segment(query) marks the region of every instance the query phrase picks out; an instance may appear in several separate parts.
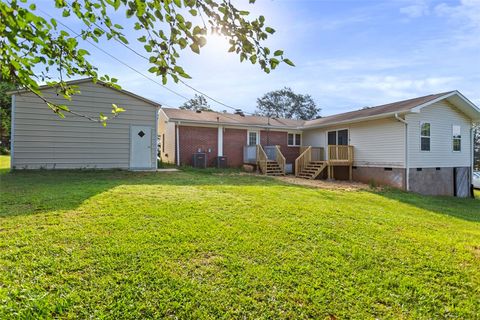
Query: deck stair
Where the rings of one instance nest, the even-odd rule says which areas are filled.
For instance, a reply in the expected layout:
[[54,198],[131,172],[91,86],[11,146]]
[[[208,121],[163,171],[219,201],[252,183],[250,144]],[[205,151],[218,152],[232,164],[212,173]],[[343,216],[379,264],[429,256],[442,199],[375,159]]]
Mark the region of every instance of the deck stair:
[[302,178],[309,179],[315,179],[326,169],[328,165],[326,161],[312,161],[307,164],[299,174],[298,176]]
[[277,161],[273,160],[268,160],[266,164],[266,170],[264,174],[268,175],[269,176],[284,176],[285,174],[284,172],[281,168]]

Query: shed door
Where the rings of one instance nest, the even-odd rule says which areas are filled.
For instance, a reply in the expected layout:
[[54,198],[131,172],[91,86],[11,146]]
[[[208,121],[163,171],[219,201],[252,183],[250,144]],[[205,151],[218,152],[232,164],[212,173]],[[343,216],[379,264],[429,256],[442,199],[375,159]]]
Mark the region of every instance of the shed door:
[[130,168],[152,168],[152,127],[148,126],[131,126],[130,137],[131,142],[130,157]]

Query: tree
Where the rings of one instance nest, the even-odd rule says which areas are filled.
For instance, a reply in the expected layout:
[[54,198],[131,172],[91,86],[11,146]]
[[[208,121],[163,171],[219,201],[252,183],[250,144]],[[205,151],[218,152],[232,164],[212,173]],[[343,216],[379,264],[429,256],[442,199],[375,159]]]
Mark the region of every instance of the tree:
[[195,94],[195,97],[191,99],[186,102],[181,106],[180,105],[180,109],[186,110],[201,111],[212,111],[212,110],[206,99],[203,95],[199,95]]
[[257,114],[270,117],[280,118],[309,120],[319,117],[321,109],[317,107],[311,96],[309,95],[295,94],[291,88],[286,87],[283,89],[266,93],[263,97],[257,99]]
[[[101,41],[114,40],[133,50],[128,44],[134,40],[143,44],[143,52],[135,52],[150,62],[151,66],[148,71],[162,78],[164,85],[169,78],[176,82],[191,78],[178,63],[180,51],[187,48],[196,53],[207,43],[207,32],[222,34],[230,43],[229,51],[238,54],[241,61],[249,60],[253,64],[259,64],[262,70],[268,73],[282,62],[293,65],[291,61],[285,58],[281,50],[272,51],[261,44],[276,30],[265,25],[265,18],[261,16],[248,20],[249,12],[237,8],[228,0],[153,0],[149,1],[131,0],[52,0],[63,17],[72,17],[79,21],[82,26],[80,30],[74,30],[60,20],[54,18],[34,4],[40,0],[2,0],[0,4],[0,58],[1,78],[36,94],[56,113],[63,117],[65,112],[76,113],[66,106],[55,104],[43,97],[39,89],[38,81],[45,81],[67,99],[78,92],[75,86],[67,84],[63,79],[77,76],[92,77],[94,82],[100,80],[113,87],[118,88],[117,80],[107,75],[99,75],[96,67],[89,59],[89,52],[80,46],[79,40],[97,43]],[[134,26],[134,38],[129,40],[122,30],[123,26],[114,21],[114,11],[124,13]],[[94,121],[105,122],[110,117],[100,114],[98,120],[78,114]],[[124,110],[112,105],[113,117]],[[248,0],[253,4],[255,0]]]
[[0,141],[2,147],[9,147],[10,143],[11,116],[11,97],[7,93],[7,92],[16,88],[13,84],[4,81],[0,81],[0,117],[1,121],[0,134]]

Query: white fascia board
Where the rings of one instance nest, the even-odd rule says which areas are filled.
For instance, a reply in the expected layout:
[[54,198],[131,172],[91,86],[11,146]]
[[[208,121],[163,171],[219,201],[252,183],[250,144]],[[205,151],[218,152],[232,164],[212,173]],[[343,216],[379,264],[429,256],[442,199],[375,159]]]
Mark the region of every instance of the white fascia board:
[[[454,91],[450,93],[433,100],[418,106],[412,109],[412,112],[419,112],[424,108],[435,103],[452,97],[455,96],[459,98],[461,102],[462,102],[467,106],[473,110],[477,115],[476,117],[471,115],[467,115],[472,118],[472,120],[476,121],[480,120],[480,108],[478,107],[474,104],[458,91]],[[460,110],[463,111],[465,114],[465,110]]]

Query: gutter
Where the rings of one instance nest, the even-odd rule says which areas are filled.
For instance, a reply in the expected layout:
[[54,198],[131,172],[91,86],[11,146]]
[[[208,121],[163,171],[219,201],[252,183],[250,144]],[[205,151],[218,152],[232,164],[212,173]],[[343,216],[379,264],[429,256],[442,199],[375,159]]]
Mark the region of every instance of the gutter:
[[405,124],[405,158],[406,178],[405,176],[406,181],[405,185],[406,187],[406,191],[410,191],[409,180],[409,174],[410,170],[409,166],[408,147],[408,122],[404,119],[399,116],[396,112],[394,116],[396,120]]

